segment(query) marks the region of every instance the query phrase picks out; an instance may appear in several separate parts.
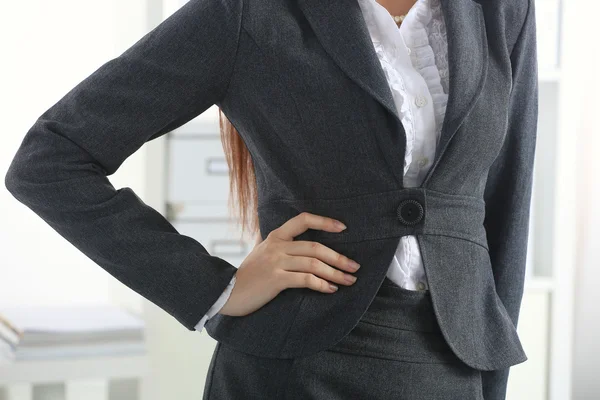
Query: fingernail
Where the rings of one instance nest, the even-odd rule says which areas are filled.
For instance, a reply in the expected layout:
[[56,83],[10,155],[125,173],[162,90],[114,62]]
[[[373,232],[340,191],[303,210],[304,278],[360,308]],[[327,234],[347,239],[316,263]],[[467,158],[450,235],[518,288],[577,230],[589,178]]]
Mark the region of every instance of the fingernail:
[[336,291],[338,290],[338,287],[335,285],[330,283],[329,285],[331,290]]
[[360,264],[353,260],[349,260],[348,262],[348,266],[353,269],[356,270],[358,270],[360,268]]
[[354,276],[349,274],[344,274],[344,277],[346,281],[350,283],[354,283],[356,281],[357,277]]
[[342,230],[347,228],[345,224],[344,224],[340,221],[336,221],[335,223],[338,228],[342,229]]

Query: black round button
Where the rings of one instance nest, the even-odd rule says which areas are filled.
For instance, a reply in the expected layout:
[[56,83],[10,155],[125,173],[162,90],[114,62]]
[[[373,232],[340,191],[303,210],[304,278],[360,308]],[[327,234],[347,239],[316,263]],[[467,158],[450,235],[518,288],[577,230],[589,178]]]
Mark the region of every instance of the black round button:
[[422,205],[416,200],[412,199],[408,199],[401,202],[397,209],[397,215],[399,220],[404,224],[409,225],[413,225],[418,223],[423,218],[424,214],[424,210]]

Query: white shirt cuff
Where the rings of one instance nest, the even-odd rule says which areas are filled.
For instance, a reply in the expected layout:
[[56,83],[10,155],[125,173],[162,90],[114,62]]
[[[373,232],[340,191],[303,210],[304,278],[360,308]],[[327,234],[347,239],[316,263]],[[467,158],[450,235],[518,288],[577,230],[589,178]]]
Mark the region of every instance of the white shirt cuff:
[[195,327],[195,330],[202,332],[204,326],[208,320],[220,311],[227,301],[230,296],[231,292],[236,281],[236,274],[234,274],[231,280],[228,285],[220,296],[217,300],[206,313]]

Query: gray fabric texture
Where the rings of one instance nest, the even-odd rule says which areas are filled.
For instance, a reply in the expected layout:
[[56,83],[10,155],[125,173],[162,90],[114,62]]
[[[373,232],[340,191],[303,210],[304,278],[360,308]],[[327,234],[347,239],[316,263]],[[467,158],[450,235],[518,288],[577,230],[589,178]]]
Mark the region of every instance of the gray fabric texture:
[[[415,233],[422,254],[435,316],[451,349],[465,364],[482,371],[486,399],[504,399],[509,367],[527,359],[516,330],[523,291],[538,105],[534,0],[441,0],[448,31],[450,87],[447,109],[434,163],[420,188],[403,187],[403,158],[406,136],[356,0],[323,1],[319,0],[191,0],[116,58],[105,63],[42,114],[26,134],[6,174],[5,185],[15,197],[46,221],[52,228],[117,279],[169,313],[190,331],[224,290],[237,268],[227,261],[209,254],[203,245],[191,237],[179,234],[164,216],[143,202],[130,187],[115,189],[108,179],[130,155],[146,142],[175,129],[216,103],[238,130],[250,152],[256,169],[261,237],[302,210],[315,212],[347,222],[348,230],[338,234],[309,230],[296,239],[316,240],[361,263],[357,282],[331,295],[305,289],[287,289],[258,311],[240,318],[218,314],[205,325],[209,335],[231,348],[262,357],[285,359],[311,355],[337,344],[357,325],[383,281],[400,236]],[[397,215],[399,204],[408,198],[421,203],[424,217],[411,226],[401,222]]]
[[205,381],[203,400],[229,400],[233,399],[260,400],[274,399],[283,400],[435,400],[483,400],[481,371],[468,366],[458,359],[444,340],[433,312],[430,294],[426,291],[414,291],[403,288],[386,278],[373,301],[354,329],[333,347],[310,355],[287,359],[260,357],[236,350],[221,342],[217,342]]

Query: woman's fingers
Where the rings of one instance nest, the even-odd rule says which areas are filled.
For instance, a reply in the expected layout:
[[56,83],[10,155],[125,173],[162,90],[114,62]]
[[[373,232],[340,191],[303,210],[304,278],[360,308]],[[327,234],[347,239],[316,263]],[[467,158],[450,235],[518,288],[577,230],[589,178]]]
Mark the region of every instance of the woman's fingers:
[[285,283],[285,288],[303,288],[305,287],[319,292],[330,293],[337,291],[337,286],[313,274],[309,273],[282,271],[282,279]]
[[334,232],[344,231],[345,226],[335,219],[304,212],[287,221],[278,228],[273,230],[263,239],[261,234],[257,235],[255,246],[238,268],[236,283],[230,296],[219,313],[227,315],[244,316],[264,306],[282,291],[288,288],[305,288],[327,293],[333,293],[338,289],[336,284],[351,285],[357,280],[345,271],[356,272],[358,263],[318,242],[293,240],[309,228]]
[[325,263],[345,271],[354,272],[360,267],[360,264],[346,256],[337,252],[321,243],[312,241],[293,241],[284,244],[284,250],[286,254],[293,256],[302,256],[315,258]]
[[277,248],[277,252],[284,257],[283,262],[280,257],[278,268],[282,273],[279,277],[284,288],[305,287],[318,291],[331,293],[337,290],[335,283],[350,286],[356,281],[356,277],[343,271],[354,272],[361,266],[353,260],[318,242],[310,241],[295,241],[294,238],[309,229],[315,229],[333,232],[340,232],[347,228],[342,222],[332,218],[306,212],[302,212],[284,223],[278,228],[271,231],[268,236],[269,242]]
[[306,212],[303,212],[288,220],[279,227],[271,231],[269,234],[283,240],[292,241],[294,237],[300,235],[308,229],[315,229],[333,232],[339,232],[346,228],[343,223],[335,219],[310,213]]
[[312,274],[319,278],[332,282],[348,286],[353,284],[356,280],[355,276],[336,269],[316,258],[300,256],[292,256],[282,264],[282,269],[289,272],[299,272]]

